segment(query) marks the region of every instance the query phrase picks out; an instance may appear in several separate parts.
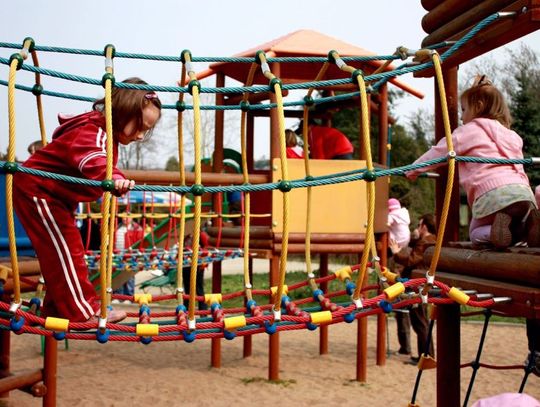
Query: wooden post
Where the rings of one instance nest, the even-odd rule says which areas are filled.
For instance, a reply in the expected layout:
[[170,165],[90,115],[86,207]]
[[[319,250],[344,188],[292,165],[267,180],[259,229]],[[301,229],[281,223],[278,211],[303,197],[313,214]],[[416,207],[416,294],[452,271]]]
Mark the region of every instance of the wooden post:
[[[1,330],[0,333],[0,378],[4,378],[10,376],[10,347],[11,331],[7,330]],[[0,394],[0,398],[9,398],[9,391],[4,393]]]
[[[363,383],[367,381],[367,330],[368,326],[366,317],[357,319],[357,347],[356,380]],[[365,284],[365,281],[367,281],[367,272],[364,281],[360,284]],[[361,253],[358,259],[359,264],[361,260]]]
[[[443,407],[460,406],[460,327],[459,306],[453,304],[438,307],[437,332],[437,405]],[[443,70],[445,89],[451,129],[457,128],[458,123],[458,102],[457,86],[458,82],[457,67]],[[456,167],[456,173],[444,238],[444,243],[453,240],[458,240],[459,232],[459,175]],[[445,192],[448,169],[444,165],[439,171],[440,175],[436,183],[436,214],[439,219],[442,208]],[[435,132],[436,140],[439,140],[445,136],[439,93],[436,81],[435,84]]]
[[[212,293],[220,293],[222,288],[222,261],[218,262],[214,262],[212,265]],[[221,338],[211,338],[211,366],[215,368],[221,368]]]
[[[376,356],[376,362],[377,366],[384,366],[386,363],[386,355],[387,349],[386,345],[387,331],[387,313],[378,313],[377,316],[377,333]],[[379,255],[381,260],[381,267],[385,267],[387,264],[387,254],[386,249],[388,245],[388,233],[382,233],[380,240],[382,249]]]
[[437,390],[437,406],[442,407],[457,407],[461,405],[460,402],[460,306],[457,304],[450,304],[446,305],[437,305],[437,348],[436,350],[437,360],[436,386]]
[[[319,344],[319,352],[321,355],[328,354],[328,325],[320,325]],[[322,278],[328,276],[328,254],[320,254],[319,276]],[[320,289],[325,293],[327,293],[328,287],[328,282],[327,281],[320,283]]]
[[[269,335],[269,371],[268,380],[279,380],[279,332]],[[279,257],[274,255],[270,258],[270,266],[269,281],[270,287],[278,285],[279,275]],[[272,302],[272,298],[270,296],[270,302]]]
[[[249,357],[252,355],[252,335],[247,335],[249,336],[244,336],[243,349],[243,356],[244,358]],[[248,271],[251,284],[253,285],[253,259],[250,257],[248,260]],[[247,306],[246,302],[248,301],[244,300],[244,306]]]
[[57,363],[58,343],[56,339],[50,336],[45,337],[44,358],[44,364],[43,381],[46,388],[47,389],[43,399],[43,407],[52,407],[56,406],[57,380]]
[[[390,164],[387,162],[388,152],[388,93],[387,84],[384,84],[379,90],[378,129],[379,134],[378,137],[379,142],[378,155],[378,161],[381,165],[386,166]],[[383,313],[377,314],[377,334],[376,357],[376,364],[379,366],[384,366],[386,362],[386,340],[387,334],[386,327],[387,315]],[[385,267],[387,263],[388,233],[381,234],[381,251],[379,254],[381,261],[381,266]]]

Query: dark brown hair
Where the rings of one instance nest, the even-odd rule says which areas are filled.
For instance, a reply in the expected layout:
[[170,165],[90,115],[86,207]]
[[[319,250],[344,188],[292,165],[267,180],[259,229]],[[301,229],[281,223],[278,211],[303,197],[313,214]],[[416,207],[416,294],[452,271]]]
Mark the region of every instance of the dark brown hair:
[[[156,93],[152,91],[137,89],[130,89],[115,87],[112,91],[112,117],[113,131],[116,133],[124,130],[124,129],[129,122],[135,119],[136,122],[135,131],[140,131],[143,126],[142,110],[151,103],[161,110],[162,105]],[[93,104],[93,110],[104,112],[105,98],[97,99]],[[133,77],[124,80],[123,83],[127,83],[141,85],[147,85],[147,82],[137,77]]]
[[462,93],[460,99],[461,101],[465,100],[469,109],[470,109],[474,118],[487,118],[497,120],[505,127],[510,128],[512,122],[512,118],[507,104],[501,92],[487,80],[483,81],[481,79],[478,83],[469,88]]
[[420,221],[423,223],[421,224],[427,227],[428,232],[432,234],[436,234],[437,232],[437,228],[435,216],[432,214],[425,214],[420,217]]

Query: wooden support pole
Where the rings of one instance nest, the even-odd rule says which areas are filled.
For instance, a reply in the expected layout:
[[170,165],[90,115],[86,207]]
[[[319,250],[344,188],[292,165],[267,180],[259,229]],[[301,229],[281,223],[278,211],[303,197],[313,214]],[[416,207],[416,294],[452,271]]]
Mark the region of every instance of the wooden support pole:
[[[379,136],[378,161],[383,166],[388,166],[387,158],[388,156],[388,93],[387,84],[384,84],[379,90],[378,128]],[[383,313],[377,314],[377,334],[376,357],[376,364],[379,366],[384,366],[386,362],[386,339],[387,335],[386,328],[387,315]],[[381,249],[379,254],[381,261],[381,266],[387,266],[387,260],[388,234],[383,232],[381,239]]]
[[[387,348],[387,313],[378,313],[377,316],[377,333],[376,356],[376,362],[377,366],[383,366],[386,364]],[[385,267],[387,264],[387,253],[386,248],[388,244],[388,233],[383,233],[381,236],[381,244],[383,248],[379,253],[381,260],[381,267]]]
[[[367,332],[368,328],[367,319],[368,318],[364,317],[357,320],[357,339],[356,372],[356,380],[363,383],[367,382]],[[367,279],[367,272],[363,283],[364,286]],[[359,264],[361,260],[361,253],[358,259]]]
[[[5,377],[0,380],[0,394],[9,394],[10,391],[15,390],[23,390],[26,388],[30,388],[43,379],[43,373],[42,369],[35,369],[33,370],[29,370],[22,372],[18,372],[14,375]],[[38,394],[32,394],[36,396],[41,396]]]
[[[319,344],[319,352],[321,355],[328,354],[328,333],[329,325],[320,325]],[[319,276],[322,278],[328,276],[328,254],[320,254]],[[328,281],[321,282],[320,288],[324,293],[328,293]]]
[[[4,378],[10,376],[10,347],[11,331],[7,330],[0,330],[0,378]],[[5,398],[9,397],[9,392],[0,392],[0,398]]]
[[459,407],[460,405],[460,306],[457,304],[437,305],[437,347],[436,351],[437,359],[436,385],[437,391],[437,406],[442,407]]
[[[212,265],[212,293],[220,293],[222,288],[222,262],[214,262]],[[211,338],[211,366],[215,368],[221,368],[221,338]]]
[[[269,371],[268,380],[279,380],[279,332],[269,335]],[[270,287],[278,285],[279,279],[279,256],[273,256],[270,260],[270,268],[269,279]],[[270,303],[272,303],[272,299],[270,296]]]
[[51,336],[45,336],[43,380],[46,389],[47,389],[43,399],[43,407],[56,407],[57,381],[57,363],[58,341]]
[[[252,354],[252,335],[246,335],[248,336],[244,336],[243,351],[243,357],[246,358],[251,356]],[[253,285],[253,259],[251,256],[248,260],[248,268],[249,278],[252,285]],[[244,301],[244,306],[247,306],[246,301]]]

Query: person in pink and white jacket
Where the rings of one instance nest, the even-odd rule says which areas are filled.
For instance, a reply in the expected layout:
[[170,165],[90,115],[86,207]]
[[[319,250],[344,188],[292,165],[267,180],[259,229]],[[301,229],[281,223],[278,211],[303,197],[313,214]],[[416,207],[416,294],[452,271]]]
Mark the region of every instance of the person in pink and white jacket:
[[[503,249],[514,243],[525,240],[529,247],[540,247],[540,214],[527,176],[522,164],[508,164],[459,162],[459,180],[466,193],[469,205],[472,209],[472,219],[469,230],[469,237],[474,244],[480,245],[491,244],[498,249]],[[454,149],[458,156],[465,156],[491,158],[523,158],[522,148],[523,144],[522,138],[510,128],[512,120],[509,109],[501,93],[484,75],[476,80],[474,85],[463,92],[460,98],[462,110],[463,125],[454,130],[452,137]],[[419,163],[433,159],[447,156],[448,152],[445,138],[441,140],[414,162]],[[407,172],[407,178],[414,179],[421,173],[446,164],[441,163]]]

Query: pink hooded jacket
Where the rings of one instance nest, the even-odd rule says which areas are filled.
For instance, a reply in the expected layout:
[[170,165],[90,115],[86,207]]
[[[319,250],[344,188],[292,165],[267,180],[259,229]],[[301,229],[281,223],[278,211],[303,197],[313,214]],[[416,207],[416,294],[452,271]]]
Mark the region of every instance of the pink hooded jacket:
[[[493,158],[523,158],[522,148],[523,142],[520,136],[515,132],[505,127],[495,119],[477,118],[457,128],[452,135],[454,149],[458,156],[469,156]],[[522,164],[505,164],[473,163],[459,162],[459,169],[460,184],[466,191],[469,205],[472,206],[473,202],[484,193],[505,185],[518,184],[529,186],[529,181]],[[446,156],[448,152],[445,139],[441,139],[437,144],[415,161],[415,163],[425,162],[432,159]],[[419,174],[446,164],[446,162],[407,172],[407,177],[415,179]]]

